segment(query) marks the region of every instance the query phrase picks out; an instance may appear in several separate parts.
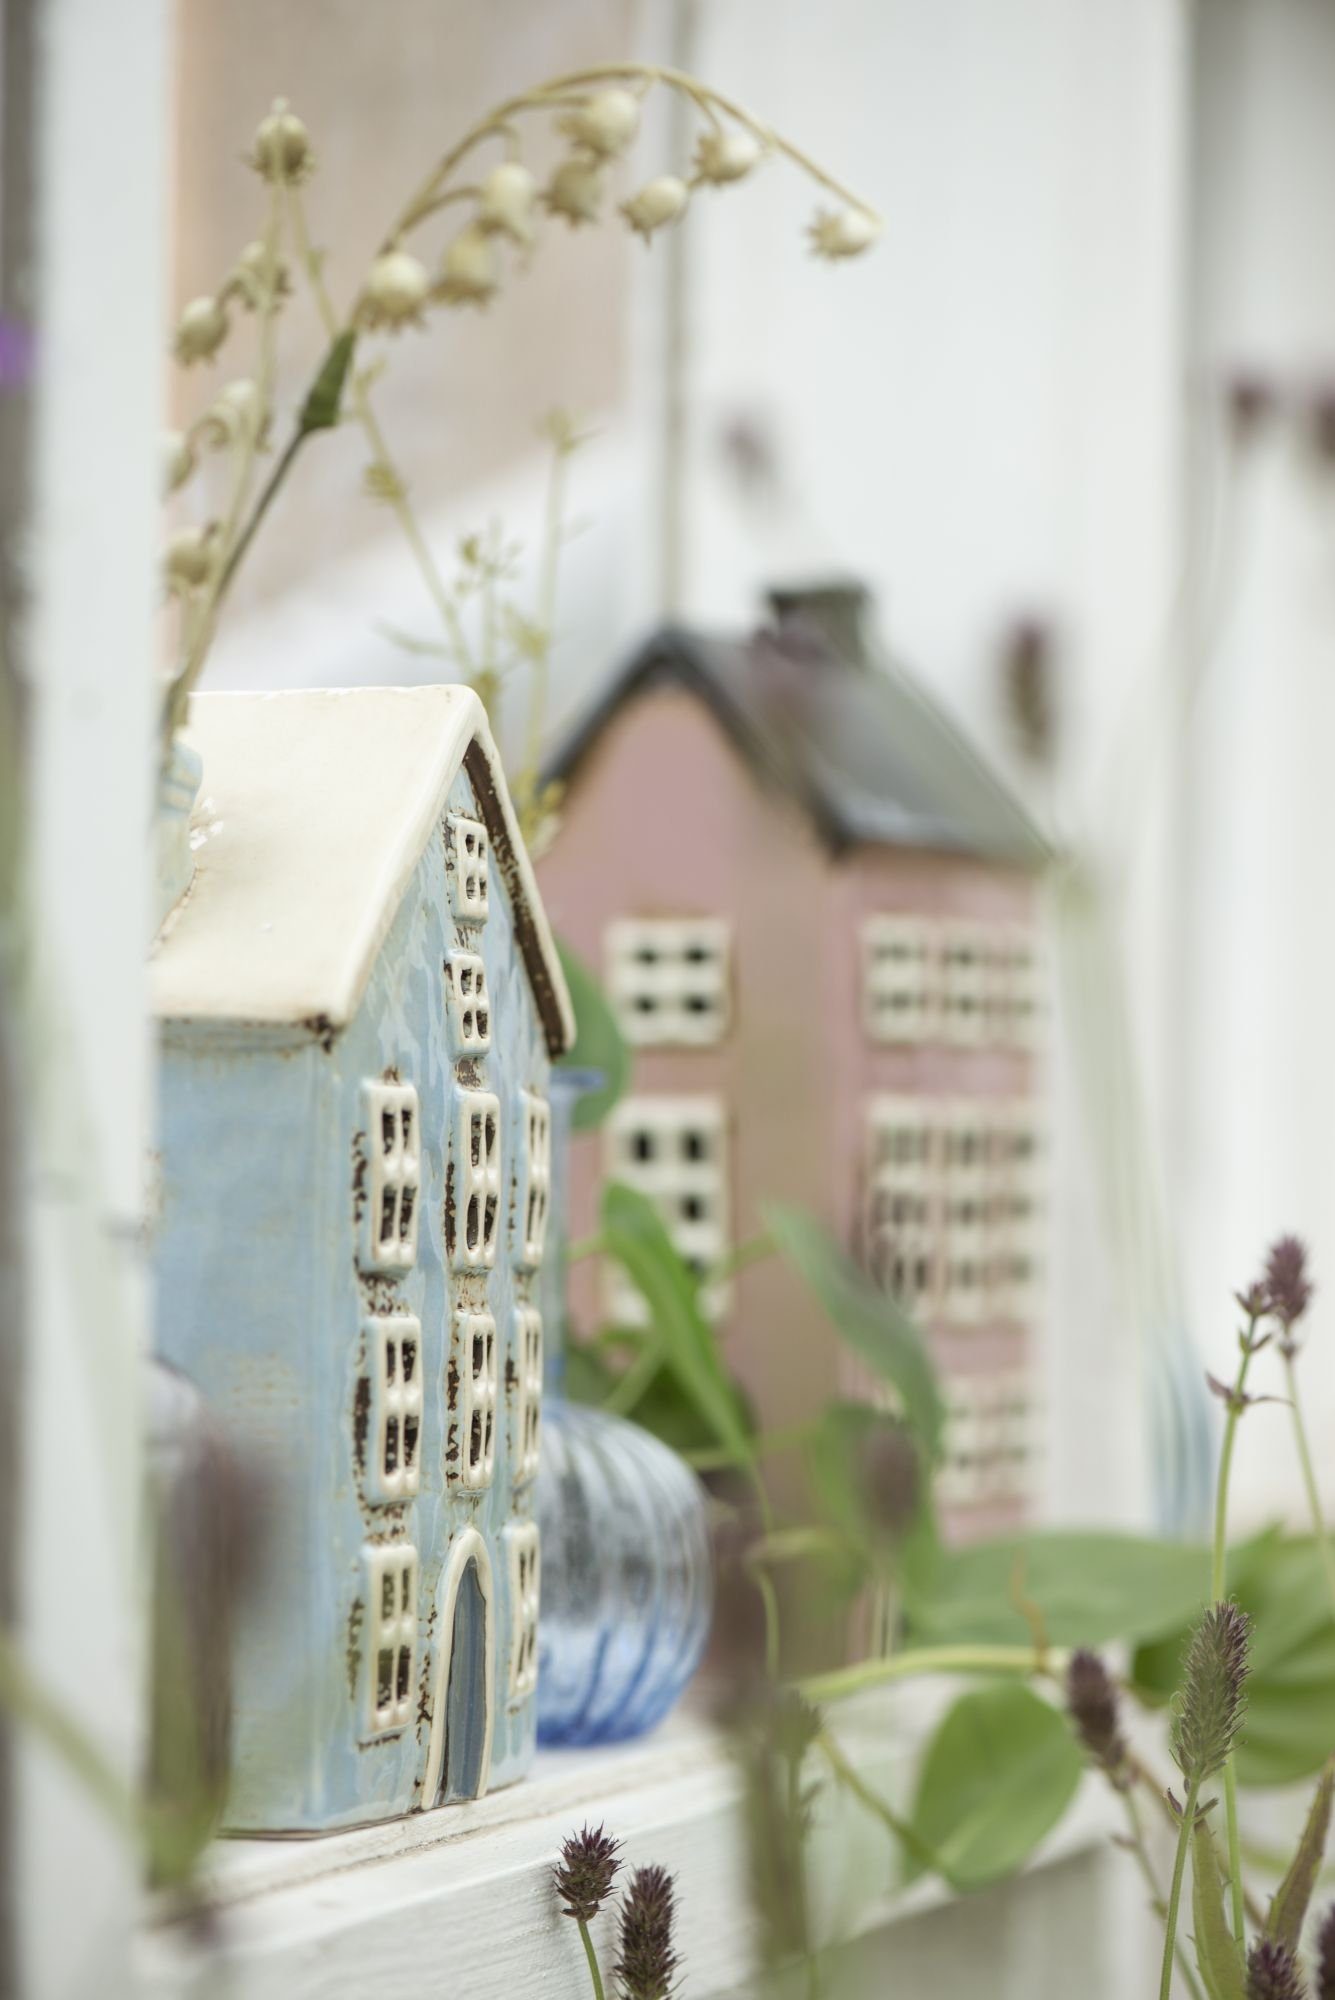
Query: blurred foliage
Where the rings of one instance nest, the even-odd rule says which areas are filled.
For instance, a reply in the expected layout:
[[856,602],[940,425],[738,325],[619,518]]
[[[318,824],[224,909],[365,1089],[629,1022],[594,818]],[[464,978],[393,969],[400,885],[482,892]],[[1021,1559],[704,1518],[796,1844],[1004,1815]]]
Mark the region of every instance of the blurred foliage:
[[[1060,1821],[1079,1786],[1084,1762],[1063,1714],[1020,1682],[1000,1682],[963,1694],[946,1715],[927,1748],[920,1767],[912,1819],[917,1836],[934,1851],[939,1870],[956,1889],[973,1891],[1013,1873]],[[909,1879],[921,1872],[920,1863],[910,1854],[905,1861]]]
[[564,1067],[596,1073],[600,1080],[598,1086],[582,1094],[574,1106],[572,1117],[574,1130],[596,1130],[625,1091],[630,1071],[630,1053],[599,982],[569,946],[558,939],[558,952],[576,1017],[576,1042],[563,1060]]

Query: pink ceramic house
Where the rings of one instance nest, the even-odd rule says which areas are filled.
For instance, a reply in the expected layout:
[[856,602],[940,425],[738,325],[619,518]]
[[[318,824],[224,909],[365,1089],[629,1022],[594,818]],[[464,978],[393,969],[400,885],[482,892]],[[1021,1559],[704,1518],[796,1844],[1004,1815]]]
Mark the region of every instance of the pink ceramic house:
[[[772,595],[773,624],[745,640],[719,641],[665,628],[636,654],[558,752],[548,775],[567,786],[561,830],[538,870],[555,926],[603,977],[635,1053],[633,1084],[602,1133],[575,1149],[572,1234],[591,1229],[603,1174],[636,1184],[656,1199],[683,1254],[705,1275],[760,1229],[758,1205],[772,1197],[814,1210],[928,1329],[945,1380],[950,1419],[940,1498],[956,1534],[1020,1519],[1031,1484],[1031,1348],[1038,1285],[1039,1153],[1034,1042],[1040,1019],[1035,877],[1046,850],[1026,816],[916,685],[871,655],[864,592],[844,586]],[[788,1269],[769,1258],[710,1290],[730,1357],[769,1427],[800,1422],[829,1394],[864,1391]],[[585,1323],[635,1312],[635,1301],[587,1266],[575,1272],[574,1314]]]

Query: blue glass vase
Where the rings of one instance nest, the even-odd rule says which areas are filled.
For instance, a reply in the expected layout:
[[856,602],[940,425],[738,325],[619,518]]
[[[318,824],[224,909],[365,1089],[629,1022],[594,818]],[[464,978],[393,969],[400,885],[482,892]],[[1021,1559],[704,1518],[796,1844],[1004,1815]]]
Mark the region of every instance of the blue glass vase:
[[649,1730],[675,1705],[698,1666],[708,1637],[712,1608],[712,1568],[705,1495],[698,1480],[677,1454],[649,1433],[625,1419],[565,1400],[563,1343],[569,1135],[573,1103],[597,1080],[585,1072],[556,1070],[551,1085],[554,1172],[543,1300],[547,1337],[542,1448],[536,1496],[542,1549],[537,1736],[546,1745],[595,1744],[627,1739]]

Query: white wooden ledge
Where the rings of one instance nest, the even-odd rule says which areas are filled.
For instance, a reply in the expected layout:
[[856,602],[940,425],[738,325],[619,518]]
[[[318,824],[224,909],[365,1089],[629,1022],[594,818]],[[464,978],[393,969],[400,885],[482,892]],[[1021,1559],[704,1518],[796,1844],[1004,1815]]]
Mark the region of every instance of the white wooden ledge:
[[[575,1925],[560,1915],[550,1876],[562,1838],[590,1820],[622,1838],[630,1864],[660,1862],[678,1878],[685,1990],[693,2000],[741,1991],[755,1972],[755,1933],[741,1823],[739,1777],[722,1738],[697,1716],[677,1717],[645,1742],[613,1750],[544,1754],[528,1781],[477,1803],[319,1840],[222,1842],[204,1870],[209,1917],[187,1925],[162,1908],[151,1911],[139,1944],[140,1991],[156,2000],[197,1995],[213,2000],[363,2000],[377,1993],[460,1993],[477,2000],[584,1995],[589,1981]],[[824,1779],[813,1846],[821,1929],[830,1939],[851,1940],[941,1905],[949,1893],[935,1880],[894,1892],[895,1855],[883,1829],[843,1793],[833,1792],[820,1757],[812,1756],[810,1776]],[[841,1703],[832,1716],[844,1751],[869,1783],[903,1805],[924,1731],[950,1691],[914,1686]],[[1103,1845],[1111,1821],[1096,1790],[1083,1798],[1033,1864],[1038,1871]],[[598,1939],[607,1966],[612,1958],[610,1928]]]

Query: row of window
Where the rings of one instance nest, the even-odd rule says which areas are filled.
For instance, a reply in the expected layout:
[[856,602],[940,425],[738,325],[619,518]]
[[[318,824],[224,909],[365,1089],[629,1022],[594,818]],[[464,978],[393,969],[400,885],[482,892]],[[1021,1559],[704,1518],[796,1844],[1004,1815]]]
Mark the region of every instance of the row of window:
[[937,1476],[936,1494],[943,1506],[964,1509],[1026,1500],[1032,1497],[1035,1450],[1035,1423],[1027,1377],[1021,1370],[994,1374],[957,1376],[946,1382],[946,1416],[942,1463]]
[[[365,1665],[366,1709],[364,1733],[368,1738],[390,1736],[413,1724],[416,1707],[415,1674],[420,1619],[418,1550],[408,1542],[370,1544],[365,1550]],[[511,1522],[502,1532],[510,1610],[508,1689],[510,1702],[518,1704],[532,1695],[536,1684],[540,1565],[538,1528],[533,1522]]]
[[[1029,1047],[1033,1042],[1039,1014],[1040,971],[1033,932],[1018,924],[899,913],[870,916],[862,926],[864,1027],[870,1041],[895,1044],[938,1042],[961,1046]],[[730,927],[720,918],[622,919],[608,925],[605,939],[607,992],[624,1036],[634,1047],[700,1047],[720,1042],[730,1022]]]
[[877,1096],[868,1102],[863,1221],[864,1258],[873,1275],[913,1313],[965,1324],[989,1317],[1027,1317],[1033,1310],[1040,1227],[1039,1148],[1032,1104],[1021,1102]]
[[[711,1094],[623,1098],[614,1109],[605,1127],[605,1154],[608,1176],[631,1185],[653,1201],[677,1250],[699,1279],[719,1266],[728,1248],[728,1186],[725,1112],[722,1100]],[[609,1266],[607,1306],[612,1317],[623,1326],[642,1323],[646,1313],[641,1295],[617,1268]],[[707,1311],[718,1312],[724,1304],[723,1290],[715,1285],[703,1296]]]
[[[366,1394],[369,1406],[364,1474],[365,1495],[372,1505],[398,1504],[420,1492],[423,1400],[420,1321],[405,1313],[370,1317],[363,1323],[368,1367]],[[494,1478],[498,1392],[497,1333],[490,1312],[457,1310],[447,1373],[448,1420],[444,1454],[446,1482],[458,1491],[479,1492],[489,1488]],[[538,1470],[543,1363],[541,1315],[533,1305],[519,1304],[513,1309],[516,1392],[513,1477],[516,1488],[531,1482]]]
[[[365,1271],[396,1274],[415,1265],[418,1245],[418,1209],[421,1169],[420,1109],[416,1087],[410,1084],[368,1080],[363,1086],[363,1118],[369,1144],[359,1262]],[[452,1198],[446,1212],[447,1255],[454,1270],[487,1271],[495,1266],[502,1210],[501,1106],[498,1097],[482,1089],[457,1088],[454,1093]],[[530,1092],[519,1093],[519,1172],[516,1196],[515,1262],[523,1270],[535,1270],[542,1259],[550,1197],[551,1163],[550,1113],[546,1101]]]
[[871,916],[863,922],[863,1010],[866,1035],[874,1042],[896,1044],[935,1042],[968,1047],[1030,1047],[1035,1038],[1040,1008],[1040,967],[1033,933],[1021,925],[899,913]]

